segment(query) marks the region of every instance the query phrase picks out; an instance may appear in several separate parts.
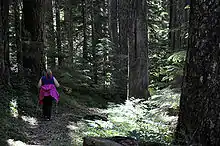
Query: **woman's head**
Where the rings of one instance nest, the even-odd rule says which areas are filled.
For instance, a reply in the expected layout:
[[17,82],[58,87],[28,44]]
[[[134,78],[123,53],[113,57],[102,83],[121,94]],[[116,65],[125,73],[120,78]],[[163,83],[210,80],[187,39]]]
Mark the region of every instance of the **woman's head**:
[[46,76],[47,78],[51,78],[52,76],[52,71],[49,69],[47,69],[46,72]]

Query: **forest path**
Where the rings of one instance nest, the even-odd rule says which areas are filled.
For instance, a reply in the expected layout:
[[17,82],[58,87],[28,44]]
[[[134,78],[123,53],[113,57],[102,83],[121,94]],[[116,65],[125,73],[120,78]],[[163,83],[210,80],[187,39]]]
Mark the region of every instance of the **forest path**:
[[59,108],[57,113],[55,113],[55,107],[53,107],[53,112],[51,121],[46,121],[42,118],[41,117],[41,111],[37,112],[37,113],[36,117],[31,117],[23,116],[22,120],[26,121],[27,125],[23,128],[27,139],[26,143],[20,141],[10,142],[10,146],[18,146],[16,145],[23,146],[31,145],[46,146],[81,146],[82,144],[84,133],[83,135],[84,130],[82,125],[86,123],[84,122],[83,121],[83,117],[90,114],[95,114],[97,110],[80,106],[79,107],[75,107],[71,108],[67,107],[61,107]]

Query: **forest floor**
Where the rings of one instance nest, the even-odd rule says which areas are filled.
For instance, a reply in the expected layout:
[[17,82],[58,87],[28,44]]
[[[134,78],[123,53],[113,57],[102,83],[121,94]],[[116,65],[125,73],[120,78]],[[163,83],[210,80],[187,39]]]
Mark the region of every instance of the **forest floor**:
[[98,109],[94,108],[90,108],[83,106],[78,106],[80,105],[71,108],[67,107],[59,107],[57,113],[55,106],[53,109],[52,121],[45,121],[45,120],[41,118],[41,113],[39,109],[35,116],[31,117],[32,116],[21,116],[21,118],[25,121],[26,125],[22,128],[24,133],[25,133],[26,139],[24,143],[22,139],[17,141],[12,139],[7,140],[9,145],[12,146],[39,145],[50,146],[48,145],[57,146],[78,146],[82,145],[83,137],[84,136],[83,131],[84,119],[82,118],[89,114],[93,115],[97,115],[98,113]]
[[[58,107],[56,108],[54,103],[52,110],[52,117],[51,121],[45,121],[42,117],[42,110],[40,106],[37,106],[37,102],[38,96],[36,91],[32,91],[31,82],[25,85],[7,89],[1,86],[0,99],[0,141],[0,145],[3,146],[5,145],[14,146],[39,145],[44,146],[81,146],[83,142],[83,137],[87,137],[86,124],[86,120],[90,117],[99,115],[102,116],[100,113],[102,110],[100,106],[108,104],[100,97],[96,98],[96,95],[92,95],[90,96],[87,92],[83,93],[77,92],[74,91],[72,95],[67,95],[61,89],[60,92],[61,98]],[[95,98],[91,98],[94,96]]]
[[[103,91],[95,88],[87,88],[78,86],[75,88],[67,87],[72,90],[67,90],[64,87],[57,90],[61,96],[59,104],[57,108],[53,104],[52,113],[52,121],[45,121],[42,117],[42,112],[41,107],[37,105],[38,101],[38,90],[36,90],[36,86],[29,80],[24,80],[25,84],[18,80],[14,80],[13,88],[0,86],[0,146],[25,146],[29,145],[42,146],[82,146],[84,137],[90,136],[109,137],[117,135],[122,136],[131,136],[136,137],[153,135],[153,140],[148,138],[146,141],[160,143],[163,145],[172,141],[172,134],[175,127],[177,116],[177,111],[179,103],[179,94],[168,89],[162,90],[156,95],[152,96],[150,101],[141,103],[138,99],[133,101],[120,101],[121,99],[116,95],[110,95],[111,92],[107,94]],[[140,134],[136,132],[138,130],[143,130],[145,132]],[[157,133],[158,129],[162,129],[163,133]],[[164,115],[168,112],[172,115]],[[160,120],[160,126],[156,121]],[[144,127],[149,127],[146,129],[142,129]],[[140,120],[143,116],[145,119]]]

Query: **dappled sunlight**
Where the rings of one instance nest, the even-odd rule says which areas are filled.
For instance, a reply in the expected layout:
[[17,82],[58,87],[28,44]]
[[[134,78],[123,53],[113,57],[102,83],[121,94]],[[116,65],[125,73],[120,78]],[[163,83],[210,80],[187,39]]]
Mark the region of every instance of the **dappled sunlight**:
[[74,130],[78,130],[80,128],[74,123],[76,122],[70,122],[70,123],[68,126],[67,124],[67,128],[73,131]]
[[19,114],[18,113],[18,109],[17,100],[16,99],[12,99],[10,102],[9,106],[10,108],[10,112],[11,116],[17,118]]
[[84,137],[84,131],[85,123],[81,121],[77,122],[69,122],[69,125],[65,126],[69,129],[69,138],[70,136],[72,140],[72,144],[75,145],[82,145],[83,140],[82,139],[83,135]]
[[36,118],[28,116],[21,116],[22,119],[26,122],[32,126],[38,126],[38,122]]
[[21,141],[16,141],[13,139],[8,139],[7,142],[9,146],[26,146],[28,145],[23,142]]

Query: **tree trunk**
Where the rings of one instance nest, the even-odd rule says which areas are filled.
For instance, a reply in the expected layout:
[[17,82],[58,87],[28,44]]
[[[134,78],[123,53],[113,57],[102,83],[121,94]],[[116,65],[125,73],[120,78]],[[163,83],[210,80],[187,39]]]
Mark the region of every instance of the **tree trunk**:
[[68,47],[68,62],[66,63],[71,64],[73,63],[73,46],[72,31],[73,33],[72,28],[73,26],[72,25],[73,21],[72,23],[72,7],[71,0],[66,0],[65,5],[64,13],[65,29],[67,36],[66,38],[68,42],[67,49]]
[[119,68],[118,73],[119,80],[116,80],[116,85],[117,85],[119,90],[121,91],[123,96],[126,97],[127,91],[128,73],[128,29],[129,31],[128,22],[129,11],[128,10],[129,6],[129,2],[126,0],[120,0],[119,3],[118,18],[119,16],[119,45],[120,51],[118,51]]
[[119,43],[118,23],[118,0],[109,0],[109,29],[111,41],[113,44],[112,52],[111,55],[112,53],[111,61],[112,59],[113,70],[112,75],[113,73],[113,86],[115,91],[118,92],[119,88],[118,88],[120,81],[121,78],[118,72],[120,69],[120,64],[119,57],[118,53],[120,52]]
[[43,28],[44,20],[44,11],[43,13],[44,0],[32,0],[34,1],[27,0],[23,0],[23,9],[24,21],[24,25],[25,33],[23,39],[24,44],[22,45],[23,49],[22,51],[23,53],[23,64],[24,68],[30,68],[37,79],[41,74],[41,70],[44,68],[43,55],[44,39],[43,41],[44,26]]
[[118,26],[118,13],[117,9],[118,5],[118,1],[116,0],[109,0],[109,17],[110,27],[109,25],[110,31],[110,35],[112,43],[113,43],[114,49],[117,49],[118,47],[118,28],[117,30]]
[[9,12],[9,1],[0,1],[1,2],[0,5],[0,25],[1,29],[0,33],[1,37],[0,42],[0,68],[1,80],[3,84],[11,85],[10,84],[10,69],[9,52],[9,24],[8,20]]
[[88,58],[87,59],[88,55],[87,38],[87,0],[82,0],[82,15],[83,19],[82,17],[83,21],[83,58],[85,62]]
[[171,49],[176,51],[181,50],[184,48],[186,48],[186,32],[188,32],[187,17],[187,15],[185,18],[185,14],[187,13],[187,10],[184,9],[185,5],[184,6],[185,2],[184,0],[170,0],[170,18],[169,27],[170,31],[169,33],[170,47]]
[[184,72],[184,77],[180,102],[180,109],[178,123],[176,131],[175,140],[176,144],[191,145],[208,145],[210,146],[219,145],[220,141],[219,137],[220,133],[220,124],[219,120],[220,106],[219,95],[220,87],[220,77],[219,68],[220,62],[219,57],[220,53],[219,49],[220,39],[220,11],[220,7],[217,1],[211,1],[207,0],[203,1],[199,0],[191,1],[190,24],[190,40],[188,49],[187,60]]
[[175,37],[176,33],[176,11],[177,1],[175,0],[170,0],[170,19],[169,26],[170,34],[169,32],[170,44],[170,48],[173,50],[177,49],[175,48],[176,46],[176,38],[175,40],[176,36]]
[[132,28],[129,36],[131,36],[129,39],[130,44],[129,47],[129,93],[128,97],[143,98],[149,97],[148,96],[148,58],[147,31],[146,12],[147,14],[146,7],[146,1],[144,0],[135,0],[134,2],[129,5],[134,9],[129,12],[134,13],[130,16],[131,20],[131,27],[129,28]]
[[18,72],[21,73],[23,72],[23,66],[22,59],[23,57],[22,52],[21,37],[21,24],[20,15],[21,17],[20,12],[20,7],[21,1],[19,0],[14,0],[14,8],[15,24],[15,28],[16,42],[17,58],[18,68]]
[[61,66],[62,62],[62,58],[63,60],[62,56],[61,41],[61,33],[60,18],[60,0],[55,0],[56,14],[56,36],[57,44],[58,58],[58,65]]
[[70,57],[69,56],[71,65],[74,61],[73,58],[73,57],[75,54],[74,55],[73,40],[73,35],[72,37],[73,31],[73,24],[72,26],[73,22],[72,14],[73,16],[72,10],[73,12],[72,4],[72,0],[68,0],[69,8],[69,19],[68,24],[69,22],[68,27],[69,25],[68,30],[68,41],[69,45]]
[[97,50],[96,46],[100,41],[100,40],[102,37],[102,28],[100,15],[101,11],[101,2],[97,1],[94,1],[92,6],[93,10],[91,18],[92,18],[92,55],[93,59],[92,57],[93,71],[93,76],[94,84],[97,84],[98,82],[98,58],[97,54],[98,50]]
[[46,35],[48,48],[47,55],[47,59],[48,57],[47,62],[49,67],[54,68],[55,68],[55,59],[57,52],[55,49],[56,48],[55,35],[54,25],[53,6],[53,0],[47,0],[47,7],[46,11],[47,9],[46,22],[46,27],[47,37]]

